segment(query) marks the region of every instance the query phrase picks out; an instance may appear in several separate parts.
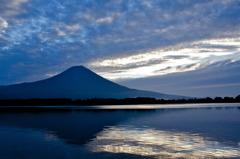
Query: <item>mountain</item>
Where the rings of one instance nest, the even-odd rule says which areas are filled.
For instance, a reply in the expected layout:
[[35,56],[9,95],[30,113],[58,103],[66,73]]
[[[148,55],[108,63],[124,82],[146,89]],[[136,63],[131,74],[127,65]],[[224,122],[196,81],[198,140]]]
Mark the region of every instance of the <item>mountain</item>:
[[144,97],[151,97],[161,99],[182,99],[187,97],[172,95],[165,94],[128,88],[110,81],[100,76],[88,69],[82,66],[76,66],[71,68],[53,77],[43,80],[29,83],[25,83],[17,84],[6,86],[0,86],[0,99],[20,99],[43,98],[47,99],[54,98],[63,98],[80,99],[103,98],[116,98],[121,99],[121,98]]

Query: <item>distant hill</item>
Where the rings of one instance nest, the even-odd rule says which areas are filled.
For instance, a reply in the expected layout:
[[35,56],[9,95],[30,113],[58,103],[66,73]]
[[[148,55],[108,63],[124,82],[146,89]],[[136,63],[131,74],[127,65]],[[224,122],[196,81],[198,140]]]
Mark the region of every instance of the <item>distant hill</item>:
[[100,98],[113,98],[120,99],[124,98],[145,97],[150,97],[160,99],[185,99],[189,97],[178,96],[176,95],[171,95],[154,92],[141,90],[133,89],[128,88],[110,81],[100,76],[88,69],[82,66],[76,66],[71,68],[53,77],[43,80],[29,83],[25,83],[17,84],[6,86],[0,86],[0,99],[21,99],[42,98],[46,99],[57,98],[83,99]]

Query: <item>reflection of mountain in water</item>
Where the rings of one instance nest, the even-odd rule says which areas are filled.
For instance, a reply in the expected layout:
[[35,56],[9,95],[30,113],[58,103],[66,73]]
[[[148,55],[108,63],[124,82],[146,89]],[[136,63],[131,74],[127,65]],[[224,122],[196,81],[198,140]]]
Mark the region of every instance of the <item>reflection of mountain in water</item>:
[[0,125],[10,125],[16,127],[39,129],[45,131],[50,131],[57,135],[60,138],[65,139],[66,142],[73,144],[81,145],[86,143],[96,136],[94,135],[103,130],[107,126],[112,126],[117,124],[132,117],[138,117],[142,115],[147,114],[155,111],[153,110],[130,110],[126,111],[108,110],[78,110],[74,111],[62,109],[56,109],[49,111],[46,109],[39,110],[33,109],[30,111],[20,113],[16,112],[12,113],[8,112],[0,114]]

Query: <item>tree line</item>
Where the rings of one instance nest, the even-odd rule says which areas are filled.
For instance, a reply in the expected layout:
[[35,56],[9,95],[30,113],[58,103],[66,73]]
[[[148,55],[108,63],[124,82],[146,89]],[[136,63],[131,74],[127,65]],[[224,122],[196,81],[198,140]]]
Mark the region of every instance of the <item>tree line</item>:
[[223,97],[225,98],[220,97],[210,98],[211,97],[204,98],[184,99],[171,99],[167,100],[163,99],[159,99],[144,97],[131,98],[119,99],[115,99],[111,98],[107,99],[96,98],[83,100],[75,100],[62,98],[60,99],[10,99],[0,100],[0,106],[74,106],[81,106],[102,105],[118,105],[139,104],[175,104],[196,103],[240,103],[240,95],[239,95],[234,98],[232,97]]

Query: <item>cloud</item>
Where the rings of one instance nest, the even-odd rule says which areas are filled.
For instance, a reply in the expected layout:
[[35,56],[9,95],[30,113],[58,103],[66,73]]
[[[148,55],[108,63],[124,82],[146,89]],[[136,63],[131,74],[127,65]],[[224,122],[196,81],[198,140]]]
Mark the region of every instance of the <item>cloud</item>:
[[[46,0],[36,1],[20,0],[16,1],[12,0],[2,0],[0,8],[0,23],[1,29],[5,32],[0,32],[0,61],[1,65],[7,65],[6,69],[11,72],[10,65],[16,65],[20,63],[24,63],[21,69],[28,69],[29,74],[26,74],[27,78],[32,76],[36,73],[29,68],[35,66],[39,71],[39,78],[51,72],[58,72],[63,69],[74,65],[85,65],[107,77],[112,78],[118,77],[123,78],[151,76],[157,72],[161,74],[198,69],[205,64],[214,62],[225,59],[233,59],[237,58],[239,50],[239,16],[240,12],[234,5],[233,1],[229,0],[223,1],[208,0],[198,1],[173,1],[164,0],[134,1],[122,0],[110,1],[84,0],[80,1],[74,0],[56,0],[50,1]],[[11,81],[3,77],[2,83]],[[20,80],[19,74],[12,79]]]
[[103,18],[97,19],[96,22],[99,23],[111,23],[113,21],[113,17],[105,17]]
[[[136,77],[136,69],[141,72],[142,77],[152,75],[160,75],[177,72],[182,72],[186,71],[195,70],[208,66],[209,64],[224,60],[234,60],[239,59],[239,52],[240,50],[239,45],[240,43],[239,38],[234,38],[230,39],[226,39],[217,39],[200,41],[196,41],[188,43],[181,43],[175,46],[168,47],[154,50],[154,51],[145,52],[130,56],[122,57],[118,57],[111,59],[107,59],[100,61],[99,60],[92,63],[92,67],[105,68],[105,72],[109,72],[113,69],[117,70],[121,70],[127,68],[125,72],[126,74],[131,75],[124,78],[139,78],[139,76]],[[111,78],[112,75],[114,79],[118,76],[122,78],[123,76],[123,72],[119,73],[120,74],[114,73],[105,75],[104,72],[101,74],[109,78]],[[207,49],[207,52],[202,51]],[[144,74],[144,71],[148,71]]]
[[71,24],[73,25],[63,24],[64,23],[60,24],[56,26],[55,25],[55,29],[56,31],[58,36],[66,36],[73,35],[81,28],[80,24]]
[[153,60],[140,61],[124,64],[124,62],[119,64],[117,64],[111,63],[109,60],[109,64],[106,60],[106,64],[101,67],[96,69],[98,72],[102,72],[107,71],[109,74],[109,72],[114,73],[121,73],[131,70],[133,70],[140,67],[145,67],[151,65],[164,63],[165,61],[166,60],[158,59],[151,59]]
[[169,55],[164,58],[169,59],[179,59],[188,58],[190,56],[184,55]]
[[8,28],[8,22],[4,19],[0,17],[0,28]]
[[[175,94],[188,96],[199,97],[205,97],[209,96],[211,97],[222,96],[222,97],[226,96],[230,96],[234,97],[238,95],[240,90],[239,83],[240,75],[239,70],[240,64],[240,60],[235,61],[233,60],[224,60],[220,61],[210,64],[208,64],[204,67],[194,71],[181,72],[158,76],[147,77],[136,79],[131,79],[119,81],[119,83],[126,86],[145,90],[149,90],[157,92],[161,92],[171,94]],[[189,67],[195,67],[190,65]],[[165,69],[171,69],[170,67]]]
[[0,13],[0,15],[4,18],[8,19],[9,20],[17,20],[17,17],[27,12],[26,7],[25,9],[24,5],[27,4],[28,0],[1,0]]
[[4,38],[6,32],[5,29],[7,29],[9,26],[8,22],[4,19],[0,17],[0,40],[6,40],[5,36]]

